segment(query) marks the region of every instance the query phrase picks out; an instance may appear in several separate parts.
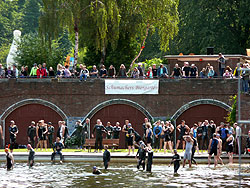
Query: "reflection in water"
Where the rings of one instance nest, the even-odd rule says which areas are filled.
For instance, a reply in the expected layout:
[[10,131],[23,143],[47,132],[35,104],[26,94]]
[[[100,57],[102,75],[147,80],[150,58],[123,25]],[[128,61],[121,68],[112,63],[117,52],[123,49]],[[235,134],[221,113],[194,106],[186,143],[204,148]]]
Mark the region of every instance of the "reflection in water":
[[[66,163],[61,165],[57,164],[52,165],[49,163],[36,163],[33,168],[28,168],[25,163],[17,163],[12,171],[3,170],[3,163],[0,167],[0,187],[19,187],[17,188],[25,187],[138,187],[157,187],[157,188],[166,186],[175,187],[237,187],[239,183],[238,176],[238,165],[228,166],[220,166],[215,169],[213,168],[208,168],[207,165],[199,165],[190,169],[186,168],[179,168],[179,175],[173,175],[173,166],[169,167],[166,165],[160,165],[158,164],[154,165],[152,173],[143,172],[136,169],[136,164],[132,165],[121,163],[111,163],[109,169],[105,171],[105,170],[101,168],[99,169],[104,173],[100,175],[92,175],[92,166],[96,165],[97,166],[103,167],[102,163]],[[245,175],[241,182],[243,187],[250,187],[250,176],[246,176],[250,174],[250,166],[245,164],[246,165],[242,165],[242,170]]]

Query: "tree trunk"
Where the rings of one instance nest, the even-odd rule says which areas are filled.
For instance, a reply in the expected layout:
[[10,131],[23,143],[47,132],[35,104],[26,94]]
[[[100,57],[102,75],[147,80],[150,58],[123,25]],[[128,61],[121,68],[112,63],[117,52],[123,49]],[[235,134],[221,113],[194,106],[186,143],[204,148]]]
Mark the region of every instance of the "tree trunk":
[[76,18],[74,26],[75,36],[75,43],[74,58],[74,64],[73,69],[75,72],[76,68],[76,67],[78,59],[78,53],[79,39],[79,33],[78,22]]
[[147,24],[146,33],[146,34],[142,43],[141,46],[139,53],[132,62],[130,66],[130,70],[131,69],[136,60],[140,57],[141,54],[143,49],[144,49],[145,42],[147,38],[149,29],[150,28],[150,24]]

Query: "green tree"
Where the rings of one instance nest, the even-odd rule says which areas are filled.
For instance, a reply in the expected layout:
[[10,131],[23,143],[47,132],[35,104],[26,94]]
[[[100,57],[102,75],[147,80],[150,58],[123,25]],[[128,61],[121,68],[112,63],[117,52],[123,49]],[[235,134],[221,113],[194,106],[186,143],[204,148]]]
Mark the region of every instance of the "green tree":
[[18,48],[16,60],[18,62],[19,66],[26,66],[26,65],[30,68],[32,67],[34,63],[41,64],[45,62],[47,65],[47,67],[52,67],[55,69],[57,64],[59,63],[63,63],[63,58],[64,60],[63,53],[63,49],[59,47],[61,45],[57,41],[53,40],[51,46],[51,50],[48,49],[48,44],[43,41],[37,34],[32,33],[26,35],[22,37],[20,43],[18,43]]
[[22,10],[21,10],[23,15],[21,19],[22,25],[22,33],[25,34],[32,32],[37,32],[38,30],[39,25],[39,21],[40,11],[42,4],[41,0],[26,0],[23,6]]
[[[79,38],[79,34],[82,30],[91,28],[92,30],[91,34],[87,35],[90,36],[95,40],[95,46],[97,50],[103,50],[103,48],[107,43],[108,23],[113,25],[112,29],[117,26],[114,25],[119,24],[118,12],[117,9],[116,2],[111,0],[88,0],[84,1],[78,0],[60,0],[56,1],[52,0],[43,0],[44,5],[43,12],[42,16],[40,20],[40,30],[44,37],[50,41],[54,38],[57,38],[59,33],[63,28],[68,27],[70,32],[75,34],[74,64],[76,65],[78,58]],[[90,20],[90,19],[94,21],[86,27],[86,21]],[[113,37],[116,38],[117,33],[113,32]]]

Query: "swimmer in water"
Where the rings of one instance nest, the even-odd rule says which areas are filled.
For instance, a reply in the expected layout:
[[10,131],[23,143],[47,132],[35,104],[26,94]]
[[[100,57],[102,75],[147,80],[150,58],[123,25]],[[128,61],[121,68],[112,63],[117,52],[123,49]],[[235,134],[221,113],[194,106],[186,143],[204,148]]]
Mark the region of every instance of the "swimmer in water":
[[7,170],[9,170],[13,169],[14,163],[14,158],[12,154],[13,153],[10,153],[8,148],[5,149],[6,157],[6,164]]
[[103,160],[105,169],[107,169],[108,168],[111,156],[109,150],[108,152],[108,147],[106,144],[104,147],[105,150],[103,154]]
[[93,168],[93,172],[91,173],[96,174],[98,175],[103,173],[99,170],[98,169],[95,165]]
[[177,174],[177,172],[180,166],[180,163],[181,159],[178,153],[177,152],[176,148],[174,151],[174,157],[173,155],[170,165],[169,163],[169,168],[171,164],[174,163],[174,173]]
[[28,151],[29,150],[28,165],[30,167],[32,167],[34,164],[35,151],[34,150],[31,145],[32,144],[28,144],[27,147]]

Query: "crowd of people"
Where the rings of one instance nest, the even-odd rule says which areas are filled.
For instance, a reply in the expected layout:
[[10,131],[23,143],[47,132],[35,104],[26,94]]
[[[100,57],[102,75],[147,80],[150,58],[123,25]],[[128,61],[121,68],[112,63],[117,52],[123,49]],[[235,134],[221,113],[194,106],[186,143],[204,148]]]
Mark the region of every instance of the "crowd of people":
[[[146,153],[148,153],[147,158],[147,170],[151,171],[153,152],[157,152],[163,148],[164,155],[168,149],[174,155],[173,158],[175,172],[177,172],[180,159],[176,149],[179,149],[181,143],[184,154],[183,168],[187,160],[191,168],[192,162],[197,165],[194,155],[197,150],[197,154],[207,151],[208,155],[208,164],[210,165],[212,155],[214,155],[214,163],[215,167],[219,163],[223,164],[221,157],[222,151],[226,151],[229,158],[229,163],[233,163],[233,153],[239,153],[239,147],[241,143],[241,127],[236,122],[232,127],[227,123],[221,122],[219,126],[216,125],[213,120],[204,120],[204,122],[197,122],[192,127],[188,126],[184,120],[175,128],[170,121],[156,121],[153,125],[153,129],[151,124],[146,117],[143,124],[141,125],[143,129],[143,135],[140,135],[132,126],[129,120],[126,120],[122,127],[118,121],[113,127],[109,121],[105,127],[99,118],[91,131],[90,129],[90,120],[86,119],[84,122],[78,121],[76,122],[75,133],[79,141],[78,148],[84,148],[86,138],[90,138],[89,136],[91,132],[91,137],[95,139],[95,152],[102,152],[103,146],[102,142],[104,132],[107,139],[119,139],[121,134],[125,134],[125,146],[128,150],[128,155],[131,155],[131,149],[134,154],[135,147],[139,147],[136,156],[138,159],[137,169],[141,166],[145,169]],[[45,123],[45,120],[41,120],[36,123],[33,120],[27,130],[28,142],[27,148],[30,152],[28,165],[32,166],[34,162],[34,148],[38,149],[39,147],[46,150],[48,146],[54,150],[51,156],[51,161],[54,161],[56,155],[60,155],[60,163],[63,159],[62,150],[65,146],[65,140],[69,138],[67,126],[64,121],[59,121],[56,136],[56,142],[53,142],[53,137],[55,129],[51,122]],[[13,161],[14,161],[12,154],[13,150],[16,146],[16,138],[18,134],[18,128],[14,121],[11,119],[9,129],[10,143],[6,149],[7,159],[7,165]],[[108,163],[110,160],[110,154],[107,150],[108,146],[105,146],[104,164],[106,169],[108,167]],[[244,152],[246,154],[250,154],[250,131],[249,131]],[[175,132],[176,130],[177,139],[176,146],[174,139]],[[0,125],[0,135],[2,136],[2,129]]]

